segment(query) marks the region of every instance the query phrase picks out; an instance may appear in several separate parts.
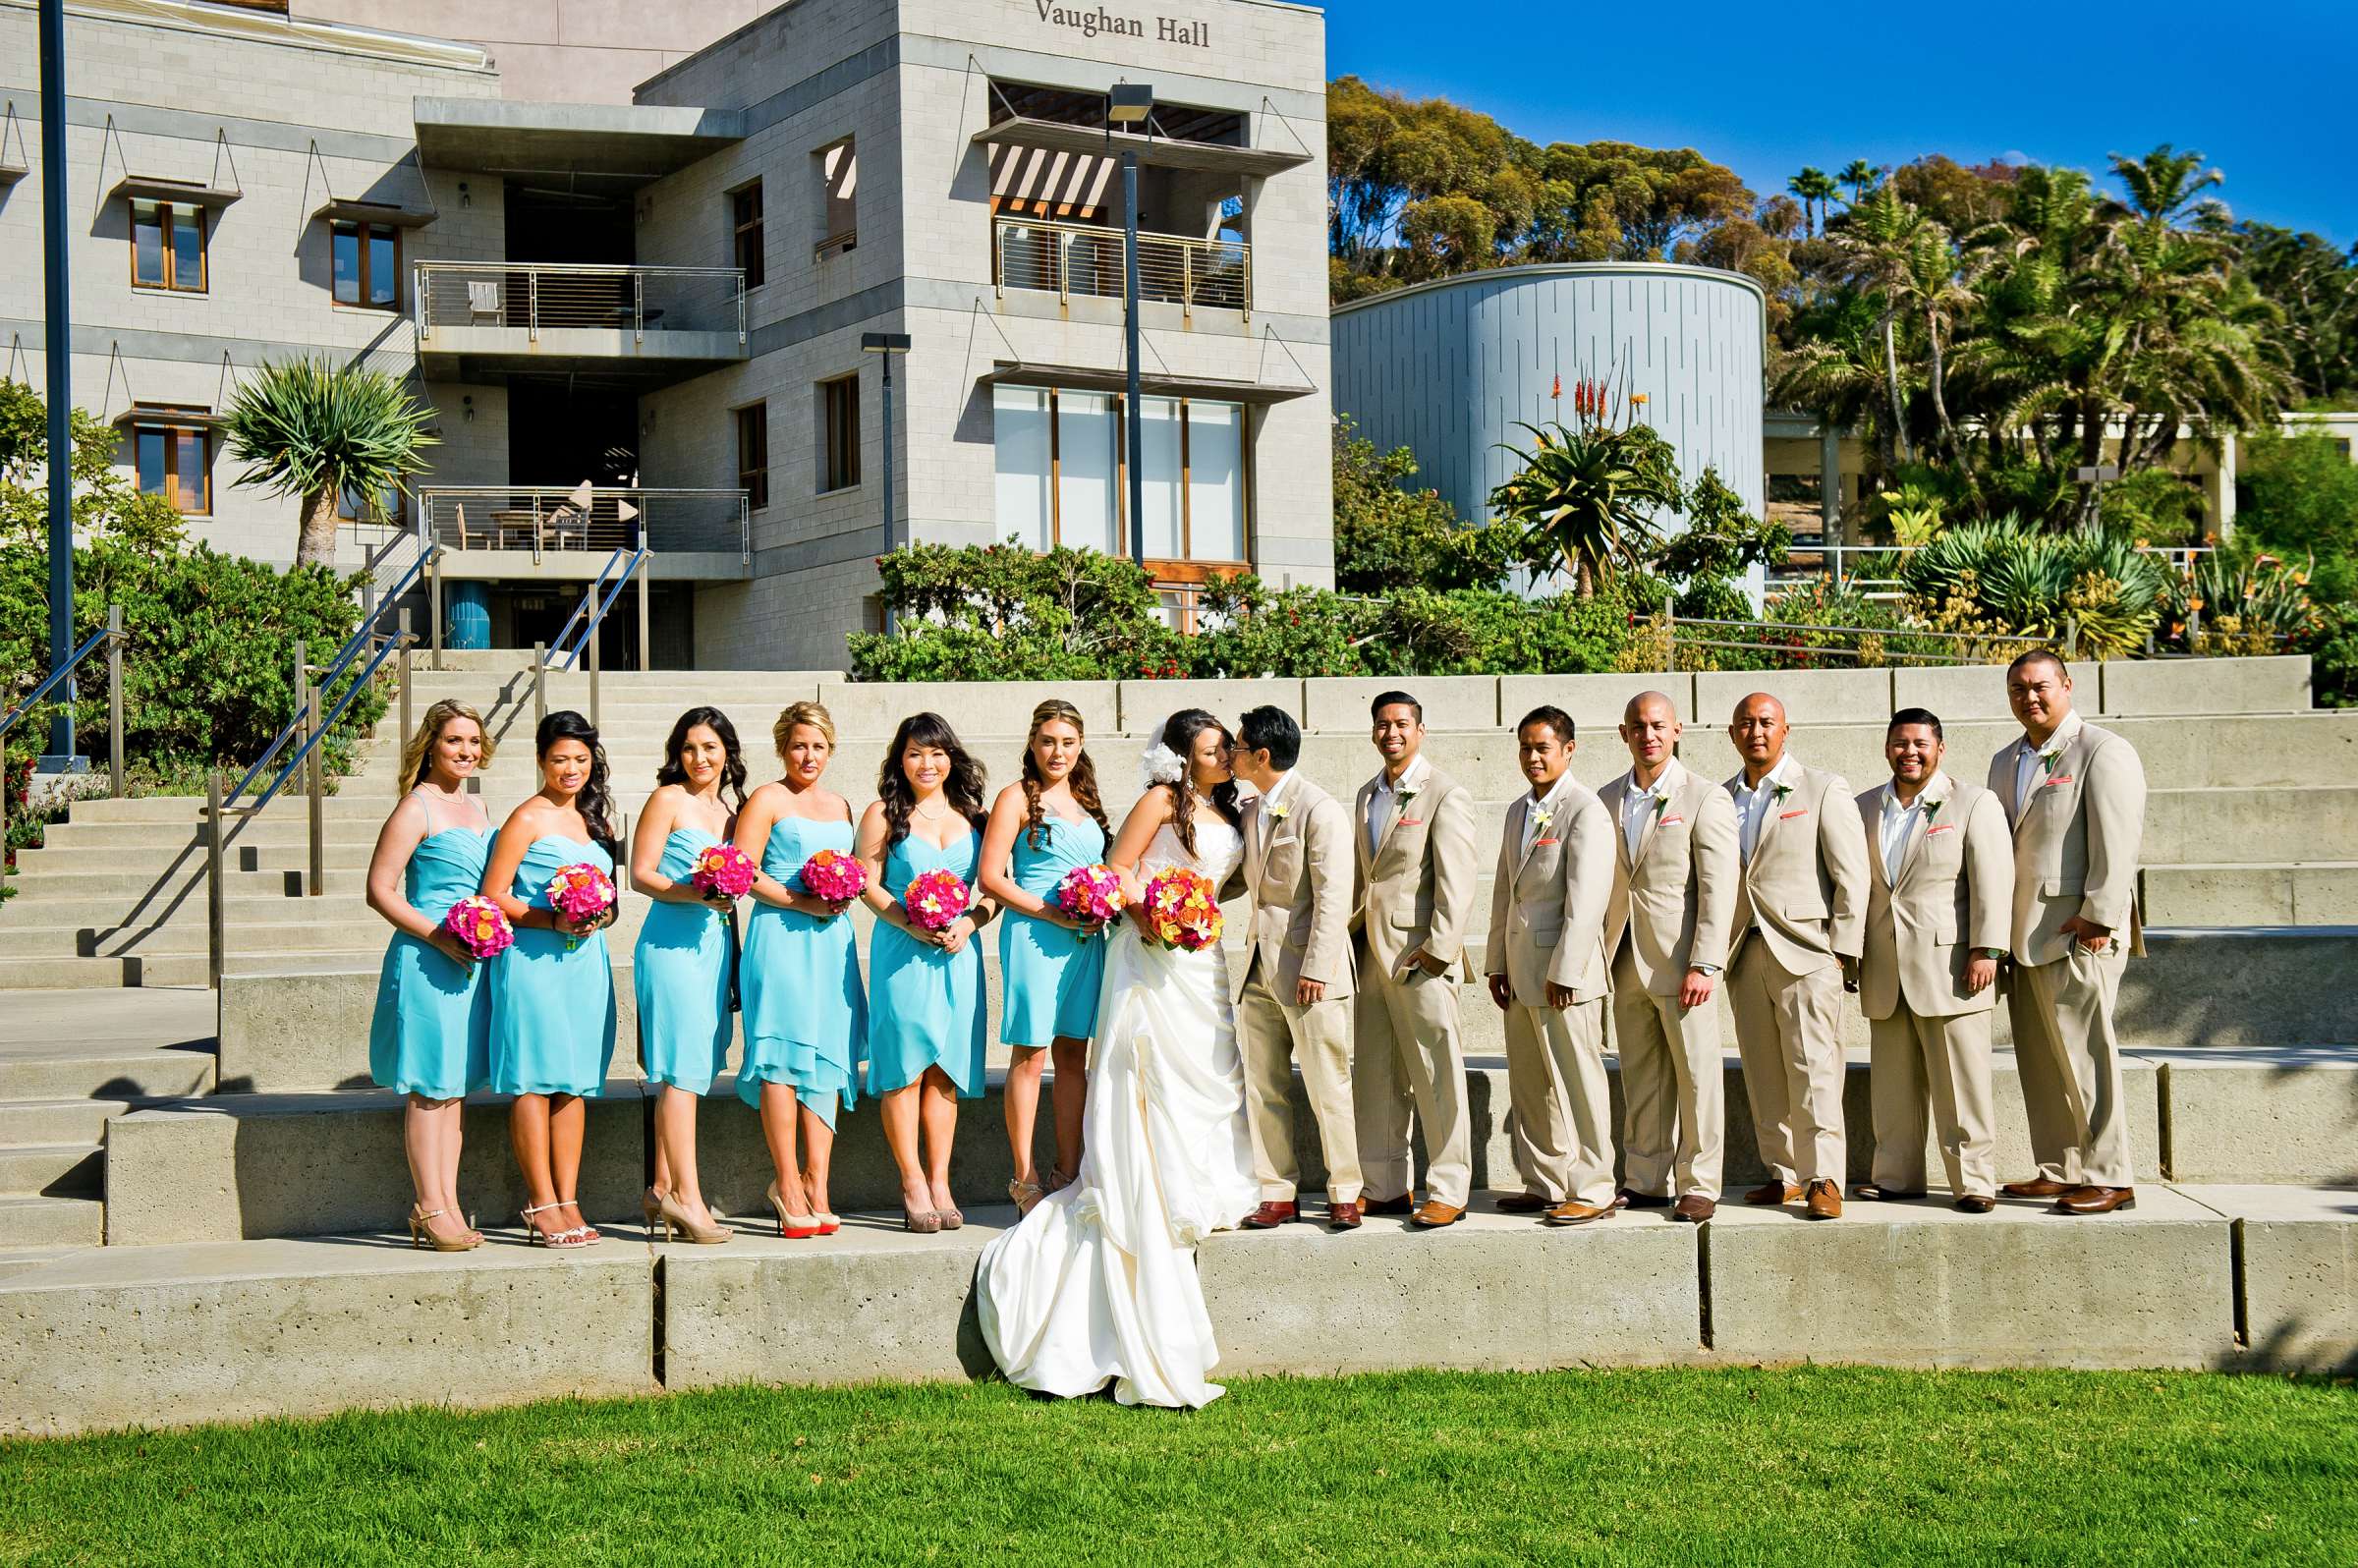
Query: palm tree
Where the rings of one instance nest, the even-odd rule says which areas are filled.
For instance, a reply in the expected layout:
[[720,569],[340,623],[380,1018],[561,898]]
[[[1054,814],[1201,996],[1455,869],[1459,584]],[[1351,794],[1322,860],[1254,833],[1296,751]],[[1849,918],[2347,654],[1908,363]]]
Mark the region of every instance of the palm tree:
[[1807,166],[1787,181],[1787,190],[1803,201],[1805,221],[1813,235],[1822,231],[1824,202],[1838,193],[1837,184],[1823,171],[1813,166]]
[[[2223,174],[2218,169],[2204,167],[2204,155],[2198,151],[2176,153],[2170,143],[2162,143],[2137,160],[2109,153],[2110,167],[2128,189],[2130,210],[2150,223],[2171,225],[2190,215],[2187,210],[2201,191],[2223,182]],[[2205,200],[2196,211],[2215,207],[2217,203]]]
[[1652,427],[1638,423],[1619,430],[1601,421],[1584,421],[1579,428],[1521,424],[1537,441],[1532,453],[1502,445],[1523,464],[1519,473],[1492,490],[1488,502],[1498,519],[1524,528],[1524,560],[1540,573],[1567,565],[1574,573],[1578,597],[1588,600],[1619,566],[1639,567],[1656,536],[1654,515],[1683,503],[1675,451]]
[[1910,307],[1921,262],[1919,252],[1932,248],[1946,253],[1946,231],[1889,188],[1883,186],[1852,209],[1851,223],[1835,242],[1843,251],[1851,280],[1881,297],[1882,305],[1880,320],[1891,422],[1901,460],[1911,460],[1913,453],[1906,428],[1896,339],[1897,320]]
[[1876,186],[1883,171],[1862,158],[1851,161],[1835,178],[1841,183],[1849,186],[1851,190],[1849,205],[1856,208],[1866,191]]
[[265,365],[240,388],[223,420],[231,456],[252,465],[235,482],[264,486],[276,495],[300,497],[303,511],[296,564],[335,567],[339,501],[349,495],[373,510],[388,493],[407,493],[407,476],[423,469],[422,449],[439,441],[424,428],[433,411],[414,400],[398,378],[355,364],[339,366],[326,360],[306,359]]

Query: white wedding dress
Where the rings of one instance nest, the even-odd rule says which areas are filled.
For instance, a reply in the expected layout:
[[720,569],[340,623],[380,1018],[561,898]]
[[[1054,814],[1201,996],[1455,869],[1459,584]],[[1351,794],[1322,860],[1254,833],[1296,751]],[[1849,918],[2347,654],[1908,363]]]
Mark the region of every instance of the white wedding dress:
[[[1258,1202],[1224,955],[1219,947],[1193,954],[1147,942],[1125,919],[1110,935],[1086,1098],[1084,1152],[1077,1178],[985,1247],[979,1265],[976,1301],[983,1339],[1010,1382],[1063,1398],[1091,1394],[1112,1382],[1119,1403],[1200,1408],[1224,1391],[1207,1378],[1219,1356],[1195,1266],[1195,1246],[1211,1231],[1233,1227]],[[1196,855],[1188,856],[1169,824],[1157,830],[1139,870],[1143,878],[1174,865],[1191,867],[1221,885],[1242,860],[1240,834],[1208,810],[1195,817]]]

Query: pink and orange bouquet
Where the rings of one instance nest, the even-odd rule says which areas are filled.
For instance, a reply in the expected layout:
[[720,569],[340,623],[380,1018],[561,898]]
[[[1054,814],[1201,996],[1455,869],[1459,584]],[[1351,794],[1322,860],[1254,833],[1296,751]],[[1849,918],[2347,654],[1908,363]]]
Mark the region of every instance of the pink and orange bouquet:
[[[559,868],[551,877],[546,889],[549,907],[564,920],[579,925],[593,922],[613,908],[618,896],[612,879],[594,865],[576,863]],[[569,934],[568,951],[578,948],[582,937]]]
[[[1066,873],[1056,886],[1053,896],[1055,905],[1071,918],[1091,925],[1103,925],[1120,914],[1125,902],[1119,877],[1109,867],[1100,864],[1078,867]],[[1081,933],[1084,939],[1092,932]]]
[[861,896],[868,887],[868,875],[862,864],[852,857],[835,851],[822,849],[812,856],[801,868],[799,879],[804,890],[812,896],[833,905],[846,906]]
[[732,900],[744,897],[752,889],[757,869],[751,858],[733,843],[721,842],[707,847],[698,857],[691,873],[691,884],[707,898],[716,895]]
[[965,914],[972,901],[971,891],[960,877],[945,868],[921,873],[908,884],[903,897],[903,907],[912,923],[923,930],[936,932],[947,928]]
[[514,944],[513,926],[496,902],[487,896],[476,895],[459,900],[450,907],[441,924],[443,928],[457,938],[475,960],[481,961],[494,957]]
[[1173,867],[1158,873],[1146,885],[1146,900],[1150,923],[1157,939],[1167,948],[1193,952],[1206,950],[1219,941],[1224,922],[1215,887],[1205,875],[1183,868]]

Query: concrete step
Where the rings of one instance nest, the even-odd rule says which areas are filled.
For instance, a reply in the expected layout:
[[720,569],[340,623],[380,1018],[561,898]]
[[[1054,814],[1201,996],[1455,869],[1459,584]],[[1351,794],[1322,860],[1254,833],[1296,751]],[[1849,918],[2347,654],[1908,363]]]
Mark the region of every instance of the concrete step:
[[14,1049],[0,1054],[0,1101],[51,1101],[75,1097],[109,1100],[171,1098],[211,1092],[216,1058],[207,1050],[102,1043],[81,1046],[60,1042],[41,1050]]
[[0,1101],[0,1145],[65,1145],[98,1147],[108,1118],[124,1114],[143,1102],[126,1098],[60,1098],[52,1099]]
[[96,1247],[103,1241],[103,1203],[95,1197],[0,1196],[0,1250]]
[[97,1142],[79,1144],[39,1145],[0,1145],[0,1196],[99,1196],[103,1187],[103,1155]]
[[2237,926],[2358,925],[2358,861],[2320,861],[2250,866],[2218,862],[2164,866],[2150,865],[2143,870],[2147,919],[2157,924]]
[[44,1266],[62,1258],[72,1256],[83,1250],[78,1248],[31,1247],[0,1250],[0,1279]]

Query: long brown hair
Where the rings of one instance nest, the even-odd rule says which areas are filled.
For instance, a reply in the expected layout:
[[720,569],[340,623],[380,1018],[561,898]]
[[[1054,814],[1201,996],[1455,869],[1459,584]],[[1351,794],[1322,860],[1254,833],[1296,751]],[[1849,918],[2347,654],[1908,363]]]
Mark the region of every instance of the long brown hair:
[[404,796],[422,782],[428,770],[428,755],[444,729],[454,719],[466,719],[477,724],[480,741],[477,771],[487,767],[493,756],[494,743],[477,708],[453,699],[443,699],[427,707],[417,730],[405,743],[402,754],[398,789]]
[[922,712],[907,717],[899,724],[879,773],[878,796],[884,807],[888,831],[884,842],[887,850],[908,836],[909,820],[917,801],[903,765],[903,756],[912,746],[943,751],[951,765],[941,793],[947,802],[980,834],[983,820],[984,769],[962,745],[952,727],[937,713]]
[[[1061,699],[1047,699],[1034,709],[1024,753],[1021,781],[1027,804],[1027,836],[1034,851],[1041,849],[1046,815],[1041,797],[1047,782],[1040,772],[1034,747],[1045,722],[1064,721],[1086,740],[1086,727],[1077,706]],[[1068,777],[1073,796],[1111,843],[1112,832],[1101,803],[1094,765],[1085,746]]]
[[[1173,829],[1182,846],[1191,857],[1196,853],[1194,829],[1193,745],[1198,736],[1207,729],[1217,729],[1226,737],[1230,732],[1208,711],[1191,708],[1178,711],[1168,718],[1158,737],[1159,744],[1178,756],[1182,769],[1180,779],[1168,786],[1174,793]],[[1208,793],[1215,810],[1232,828],[1242,820],[1237,803],[1238,787],[1233,778],[1217,785]]]

